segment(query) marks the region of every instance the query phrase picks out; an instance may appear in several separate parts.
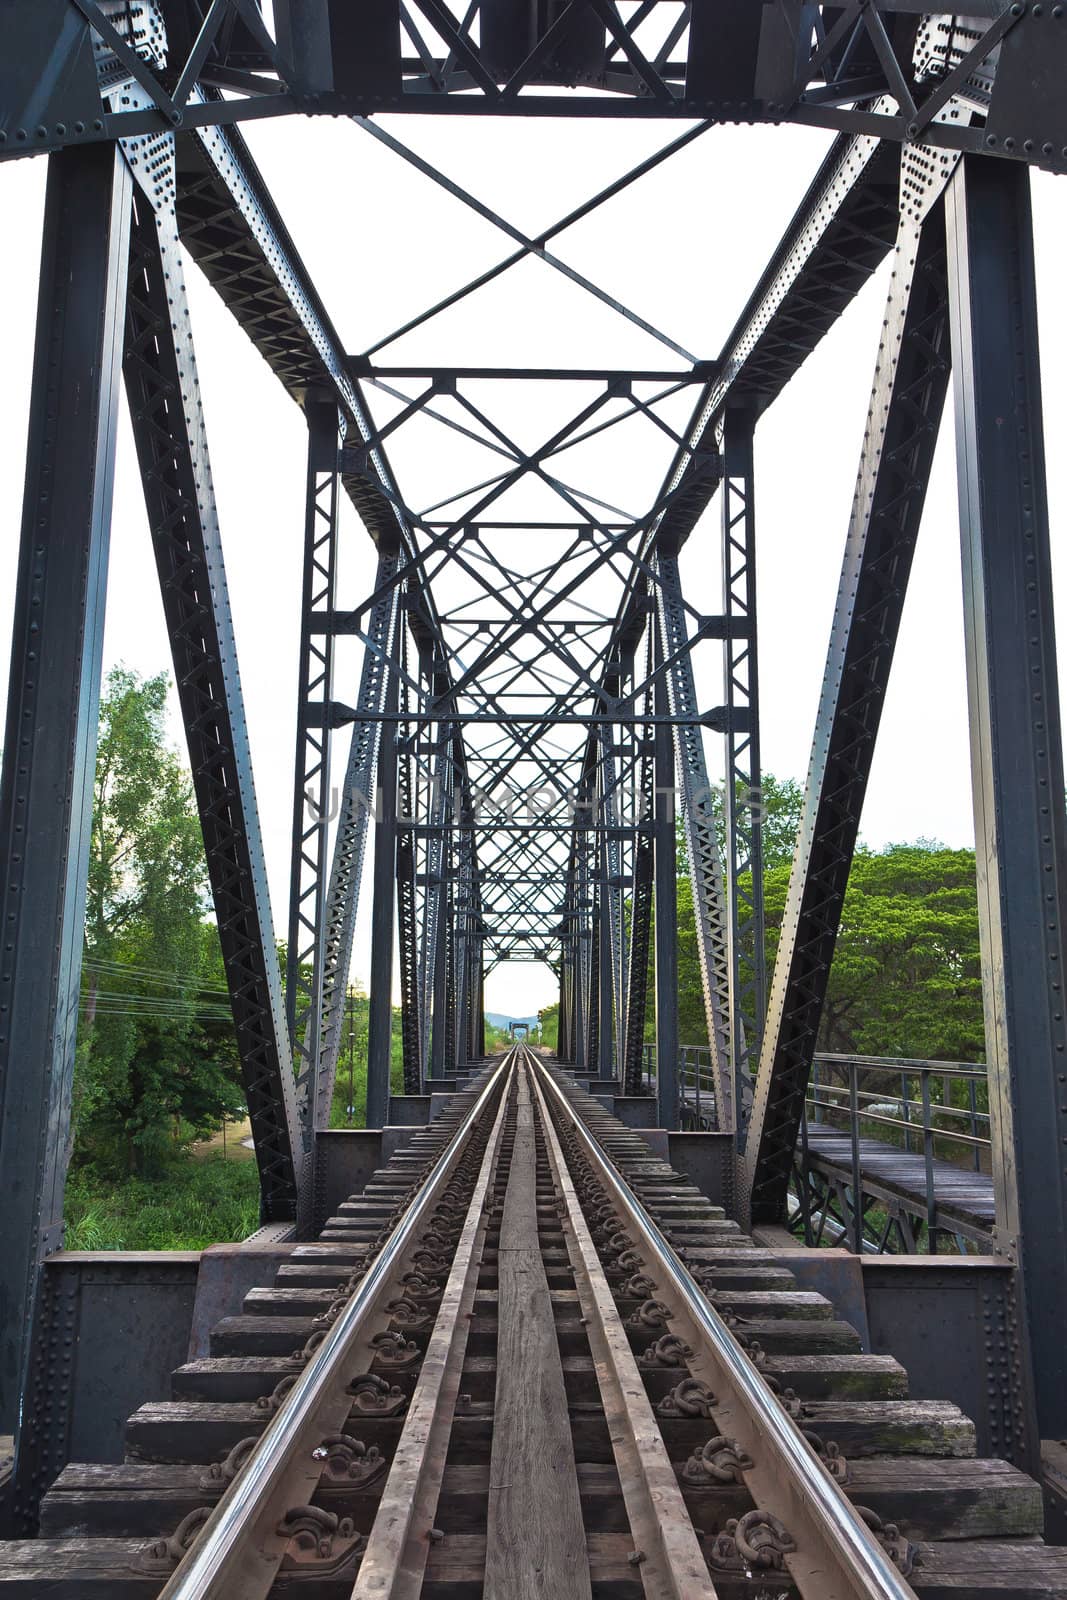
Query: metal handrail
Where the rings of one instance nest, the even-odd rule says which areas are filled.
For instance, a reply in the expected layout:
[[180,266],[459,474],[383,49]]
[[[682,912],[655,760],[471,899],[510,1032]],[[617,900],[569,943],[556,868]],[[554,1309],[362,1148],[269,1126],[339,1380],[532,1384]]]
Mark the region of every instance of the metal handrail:
[[[892,1117],[883,1112],[865,1109],[867,1105],[876,1106],[899,1105],[906,1110],[924,1111],[925,1107],[922,1098],[900,1095],[887,1096],[870,1091],[857,1090],[856,1100],[860,1102],[859,1113],[863,1121],[878,1122],[901,1129],[909,1129],[915,1126],[907,1117]],[[849,1086],[818,1083],[811,1086],[804,1100],[815,1109],[834,1111],[848,1109],[838,1101],[851,1099]],[[989,1122],[991,1115],[987,1112],[935,1102],[930,1102],[931,1115],[962,1119]],[[990,1147],[991,1140],[974,1134],[963,1134],[955,1129],[938,1127],[933,1132],[947,1140]]]
[[700,1290],[648,1212],[586,1128],[543,1063],[535,1061],[546,1083],[570,1119],[571,1124],[598,1176],[619,1205],[636,1217],[661,1257],[655,1270],[669,1275],[671,1291],[679,1295],[708,1340],[768,1440],[806,1500],[823,1536],[837,1549],[861,1600],[916,1600],[914,1590],[899,1573],[781,1407],[773,1392]]
[[[902,1136],[904,1150],[911,1155],[914,1141],[920,1142],[924,1168],[925,1212],[928,1251],[937,1252],[939,1231],[954,1231],[941,1229],[935,1177],[936,1141],[969,1152],[974,1172],[982,1171],[982,1153],[992,1149],[990,1112],[978,1109],[977,1085],[988,1081],[987,1071],[981,1064],[821,1053],[814,1058],[811,1081],[806,1092],[800,1133],[801,1175],[805,1185],[813,1164],[809,1149],[809,1129],[824,1128],[850,1137],[851,1218],[846,1231],[855,1252],[862,1250],[864,1233],[862,1125],[889,1128]],[[947,1084],[958,1079],[967,1085],[968,1105],[961,1107],[934,1101],[930,1092],[933,1079]],[[876,1090],[860,1089],[860,1078],[878,1075],[895,1081],[894,1086]],[[819,1075],[827,1069],[846,1076],[846,1083],[827,1083]],[[805,1237],[811,1242],[809,1213],[804,1211]],[[908,1083],[918,1078],[919,1097],[914,1099]],[[944,1123],[969,1122],[969,1133]]]
[[293,1438],[308,1420],[324,1386],[346,1355],[367,1309],[408,1246],[436,1198],[436,1194],[482,1114],[516,1047],[506,1054],[423,1183],[416,1198],[357,1287],[325,1339],[298,1378],[292,1390],[251,1453],[244,1468],[213,1511],[193,1547],[160,1594],[159,1600],[206,1600],[219,1592],[214,1585],[228,1576],[227,1569],[240,1552],[267,1497],[277,1488],[291,1462]]

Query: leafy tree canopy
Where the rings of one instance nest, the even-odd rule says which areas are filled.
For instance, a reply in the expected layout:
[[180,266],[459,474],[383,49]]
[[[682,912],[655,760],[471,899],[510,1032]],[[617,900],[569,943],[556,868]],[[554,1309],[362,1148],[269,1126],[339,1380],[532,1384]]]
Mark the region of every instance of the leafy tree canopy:
[[224,1116],[242,1115],[243,1101],[217,931],[206,919],[206,876],[203,843],[188,776],[165,736],[166,677],[144,679],[120,666],[109,674],[102,699],[86,909],[83,988],[73,1118],[75,1160],[115,1174],[154,1175],[182,1143],[216,1129]]
[[[948,849],[936,841],[920,840],[875,851],[860,847],[853,859],[819,1038],[821,1051],[950,1060],[982,1060],[984,1040],[974,851]],[[788,889],[795,841],[803,810],[803,792],[795,781],[766,775],[761,792],[764,854],[768,973],[772,972]],[[687,875],[678,884],[680,1038],[685,1042],[705,1044],[707,1037],[692,895]]]

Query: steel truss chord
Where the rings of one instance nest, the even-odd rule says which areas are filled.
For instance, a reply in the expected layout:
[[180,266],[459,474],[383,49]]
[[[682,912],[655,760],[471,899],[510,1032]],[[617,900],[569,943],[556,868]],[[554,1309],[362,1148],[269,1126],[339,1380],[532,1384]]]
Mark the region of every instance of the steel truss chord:
[[263,1188],[263,1215],[274,1220],[294,1216],[301,1160],[292,1065],[254,791],[236,653],[185,291],[183,265],[173,213],[138,194],[132,238],[125,359],[125,380],[201,824],[247,1102]]
[[925,221],[902,220],[880,346],[816,727],[806,798],[773,977],[752,1118],[744,1152],[753,1221],[779,1221],[784,1212],[792,1162],[851,862],[949,378],[948,315],[943,205],[937,201]]
[[720,1131],[733,1131],[737,1124],[732,1061],[731,1004],[732,990],[727,903],[718,838],[719,820],[708,772],[702,731],[697,721],[698,707],[692,659],[677,559],[661,553],[656,566],[656,601],[669,666],[665,669],[671,715],[686,720],[675,728],[675,745],[688,870],[692,889],[696,938],[704,996],[706,1024],[711,1055],[717,1121]]
[[4,1519],[8,1536],[33,1532],[39,1498],[66,1461],[52,1416],[57,1354],[37,1333],[43,1319],[41,1265],[46,1254],[61,1247],[89,863],[131,197],[129,167],[115,148],[68,151],[49,159],[21,533],[15,593],[0,812],[4,941],[0,969],[0,1156],[5,1188],[5,1243],[0,1259],[0,1427],[16,1436],[16,1464]]

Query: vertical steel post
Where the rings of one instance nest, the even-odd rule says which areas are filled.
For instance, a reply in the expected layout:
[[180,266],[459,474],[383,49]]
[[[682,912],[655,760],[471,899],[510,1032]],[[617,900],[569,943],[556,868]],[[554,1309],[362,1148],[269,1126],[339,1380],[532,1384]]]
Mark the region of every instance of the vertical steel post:
[[[419,966],[417,900],[417,852],[416,833],[417,788],[412,769],[410,722],[406,721],[398,727],[397,754],[397,831],[395,851],[403,1084],[403,1094],[410,1095],[422,1094],[423,1068],[419,983]],[[398,662],[403,676],[400,694],[402,716],[410,710],[407,649],[402,647]]]
[[336,596],[338,414],[334,402],[310,399],[304,404],[308,433],[301,626],[286,975],[287,1022],[298,1075],[298,1106],[304,1150],[304,1169],[301,1187],[301,1221],[310,1221],[311,1156],[322,1040],[326,887],[329,871],[327,847],[330,800],[330,724],[334,646],[331,618]]
[[48,1432],[40,1418],[57,1375],[33,1344],[41,1260],[61,1245],[93,800],[119,380],[129,243],[131,185],[125,159],[113,145],[99,145],[52,155],[49,163],[0,805],[0,839],[3,849],[3,951],[0,957],[0,1170],[4,1175],[4,1243],[0,1257],[0,1427],[18,1435],[11,1531],[31,1531],[40,1494],[64,1463],[50,1455]]
[[[442,965],[447,907],[444,885],[445,825],[448,819],[447,783],[448,779],[447,738],[443,727],[438,725],[438,744],[430,781],[427,810],[429,822],[434,831],[427,835],[423,857],[425,868],[425,888],[422,947],[420,952],[421,978],[422,1047],[427,1063],[427,1077],[438,1077],[442,1075],[443,1041],[440,1037],[443,1013],[439,1008],[438,989]],[[443,1007],[443,988],[440,1003]]]
[[388,584],[397,569],[396,552],[379,552],[376,587],[388,589],[365,622],[367,635],[356,707],[370,716],[355,721],[340,802],[325,913],[322,1043],[317,1084],[315,1122],[317,1128],[327,1127],[341,1041],[341,1032],[364,866],[368,821],[375,802],[375,775],[384,726],[377,719],[382,703],[400,610],[398,586]]
[[577,1069],[585,1069],[587,997],[584,980],[587,963],[583,950],[584,912],[583,906],[584,884],[579,851],[571,857],[570,919],[569,924],[571,939],[571,1061]]
[[447,1052],[447,987],[449,927],[449,896],[446,872],[448,857],[447,847],[443,847],[440,856],[440,883],[433,892],[437,895],[436,933],[434,952],[432,1017],[431,1032],[430,1075],[433,1080],[445,1077]]
[[679,1128],[679,1069],[677,887],[674,738],[670,721],[670,697],[663,665],[664,651],[656,617],[649,620],[655,637],[656,674],[654,703],[657,719],[654,731],[654,929],[657,1072],[657,1118],[659,1127],[671,1129]]
[[455,947],[454,994],[454,1008],[451,1014],[455,1041],[457,1071],[464,1072],[469,1062],[469,1047],[471,911],[471,832],[472,814],[466,793],[461,787],[461,818],[464,824],[460,834],[457,852],[458,868],[453,905],[453,923]]
[[397,741],[400,674],[397,665],[400,651],[399,638],[388,669],[384,701],[387,717],[381,731],[378,767],[377,813],[374,825],[372,935],[368,1024],[366,1127],[381,1128],[388,1120],[392,1053],[392,983],[395,916],[397,811]]
[[657,561],[657,592],[660,623],[669,664],[668,677],[671,707],[679,722],[675,729],[680,800],[694,910],[697,950],[701,971],[717,1129],[733,1132],[739,1125],[731,1057],[731,984],[729,914],[719,843],[719,814],[709,779],[686,613],[676,557],[661,552]]
[[766,956],[765,952],[757,632],[756,551],[752,414],[728,408],[724,419],[723,442],[724,473],[721,492],[725,637],[724,650],[725,702],[728,714],[725,798],[727,872],[731,1055],[738,1137],[742,1141],[752,1101],[752,1078],[759,1059],[759,1044],[766,1008]]
[[[589,1065],[603,1081],[614,1078],[614,1034],[615,1010],[611,896],[613,891],[608,885],[609,859],[606,843],[599,852],[601,874],[604,881],[599,893],[596,914],[598,921],[598,943],[597,948],[599,968],[598,985],[599,1020],[598,1039],[598,1059]],[[605,814],[601,806],[598,819],[603,825]]]
[[1042,420],[1029,173],[1024,166],[979,157],[965,157],[948,191],[951,315],[971,754],[998,1250],[1020,1262],[1040,1436],[1057,1438],[1067,1432],[1067,1260],[1067,1030],[1064,1019],[1064,898],[1067,887],[1067,834]]

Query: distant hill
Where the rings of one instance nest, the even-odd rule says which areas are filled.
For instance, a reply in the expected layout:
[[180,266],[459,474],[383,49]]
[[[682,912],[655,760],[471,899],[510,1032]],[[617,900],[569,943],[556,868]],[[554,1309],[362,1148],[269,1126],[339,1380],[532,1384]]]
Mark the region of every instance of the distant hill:
[[537,1021],[537,1015],[517,1017],[496,1013],[486,1012],[486,1022],[495,1027],[507,1029],[512,1023],[526,1024],[532,1027],[536,1027]]

